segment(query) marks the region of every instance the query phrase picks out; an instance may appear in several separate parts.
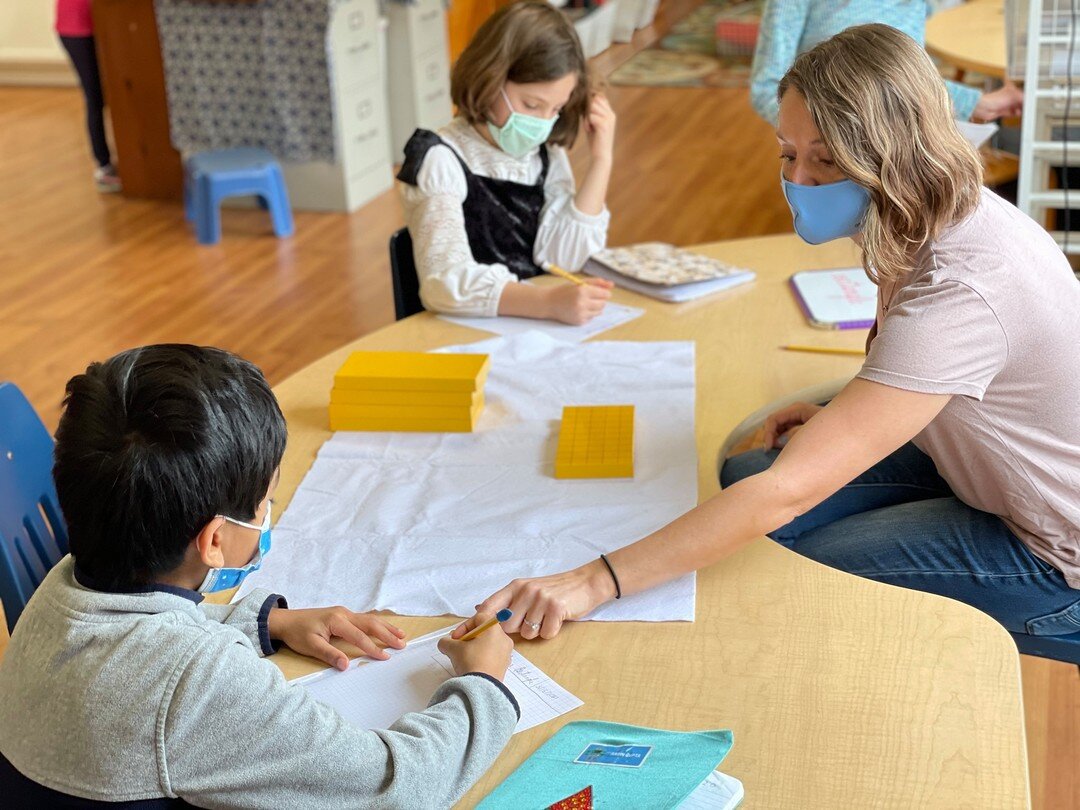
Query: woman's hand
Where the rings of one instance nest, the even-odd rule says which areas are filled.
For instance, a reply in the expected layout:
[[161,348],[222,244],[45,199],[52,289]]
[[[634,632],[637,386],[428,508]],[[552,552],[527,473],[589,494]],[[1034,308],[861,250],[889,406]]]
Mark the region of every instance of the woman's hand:
[[332,638],[339,638],[359,648],[365,655],[377,660],[384,660],[390,657],[375,641],[399,650],[405,647],[404,631],[373,615],[353,612],[341,606],[335,607],[296,610],[279,608],[272,608],[267,619],[271,638],[281,641],[294,651],[320,660],[340,670],[348,668],[349,657],[330,643]]
[[979,100],[972,114],[972,118],[983,121],[991,121],[1006,117],[1013,117],[1021,114],[1023,107],[1023,91],[1012,82],[1006,82],[1001,88],[982,95]]
[[605,96],[598,92],[592,97],[585,122],[585,128],[593,161],[601,161],[610,164],[613,160],[614,141],[617,117]]
[[579,285],[568,283],[546,288],[547,300],[547,318],[573,325],[583,325],[601,313],[611,296],[612,282],[601,279],[590,279],[585,284]]
[[781,438],[797,429],[806,423],[824,407],[807,403],[796,403],[768,416],[765,425],[764,447],[768,450],[781,446]]
[[[564,622],[583,617],[597,607],[615,596],[614,580],[602,562],[599,559],[573,570],[540,578],[516,579],[477,606],[478,614],[493,615],[505,608],[511,609],[514,615],[502,625],[507,633],[518,631],[523,639],[552,638],[560,631]],[[477,623],[475,618],[462,624],[452,632],[451,637],[457,639]]]

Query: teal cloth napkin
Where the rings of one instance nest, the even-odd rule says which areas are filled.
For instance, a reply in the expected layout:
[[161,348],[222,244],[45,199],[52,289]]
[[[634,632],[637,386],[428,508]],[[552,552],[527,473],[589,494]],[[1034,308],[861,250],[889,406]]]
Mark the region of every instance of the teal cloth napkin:
[[[654,810],[677,807],[720,763],[733,745],[733,736],[730,730],[678,732],[596,721],[578,721],[566,724],[478,805],[478,810],[545,808],[591,786],[594,808],[647,808]],[[588,758],[594,744],[601,746],[645,746],[651,748],[638,767],[574,762],[583,754]]]

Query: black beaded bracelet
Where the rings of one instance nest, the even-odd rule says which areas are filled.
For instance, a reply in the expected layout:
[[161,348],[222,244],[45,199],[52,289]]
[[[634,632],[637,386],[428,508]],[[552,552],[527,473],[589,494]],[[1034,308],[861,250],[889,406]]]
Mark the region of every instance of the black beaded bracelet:
[[601,554],[600,558],[603,562],[611,575],[615,585],[616,591],[616,599],[621,599],[621,586],[617,576],[611,564],[605,554]]

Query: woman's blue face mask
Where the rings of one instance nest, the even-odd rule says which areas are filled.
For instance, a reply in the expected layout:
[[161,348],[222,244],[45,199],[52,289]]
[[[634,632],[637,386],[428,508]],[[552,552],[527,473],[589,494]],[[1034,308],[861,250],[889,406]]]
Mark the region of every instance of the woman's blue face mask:
[[799,236],[809,244],[816,245],[840,238],[854,236],[861,231],[870,203],[870,195],[867,189],[848,179],[822,185],[801,185],[788,181],[781,172],[782,190],[793,216],[794,227]]
[[211,568],[207,573],[202,583],[197,590],[202,593],[210,593],[229,589],[237,586],[245,579],[247,575],[259,568],[263,559],[269,552],[271,548],[271,504],[268,503],[265,517],[261,526],[244,522],[227,516],[221,515],[225,520],[239,526],[260,531],[260,537],[258,547],[253,558],[243,567],[231,567]]

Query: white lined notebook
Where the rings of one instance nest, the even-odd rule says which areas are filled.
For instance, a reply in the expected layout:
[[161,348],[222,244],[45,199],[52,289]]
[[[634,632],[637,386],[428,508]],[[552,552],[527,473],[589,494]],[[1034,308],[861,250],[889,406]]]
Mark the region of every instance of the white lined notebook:
[[[355,658],[345,671],[325,670],[291,682],[306,688],[313,697],[334,709],[348,722],[366,729],[387,728],[405,713],[425,710],[435,689],[454,674],[450,660],[437,649],[437,640],[454,629],[449,627],[410,641],[403,651],[390,651],[391,659],[377,662],[366,658]],[[522,713],[514,733],[534,727],[583,705],[582,701],[562,687],[514,650],[504,683],[517,700]]]

